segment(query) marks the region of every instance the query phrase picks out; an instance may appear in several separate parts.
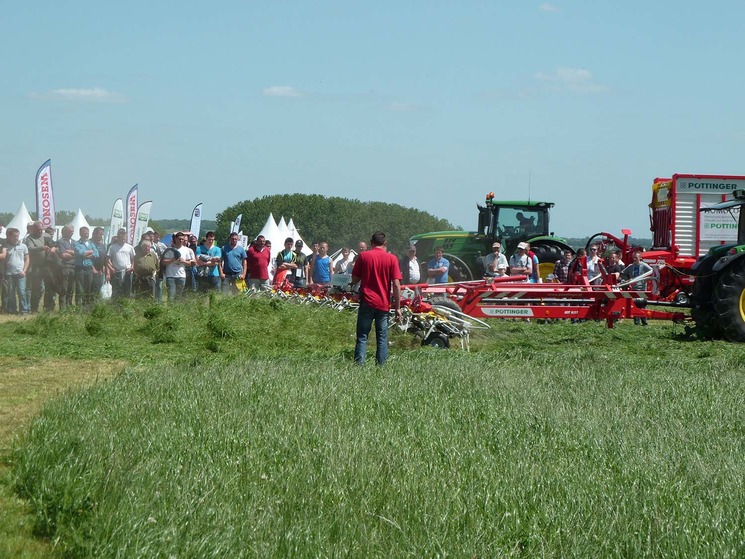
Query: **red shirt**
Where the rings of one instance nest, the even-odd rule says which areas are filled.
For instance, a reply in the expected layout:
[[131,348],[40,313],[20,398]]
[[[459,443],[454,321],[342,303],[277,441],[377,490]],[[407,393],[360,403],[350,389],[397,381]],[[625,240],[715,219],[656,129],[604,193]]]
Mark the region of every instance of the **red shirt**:
[[268,268],[271,257],[270,250],[265,247],[260,251],[257,250],[254,245],[251,245],[247,251],[247,268],[251,279],[268,280],[269,276]]
[[361,282],[360,292],[362,301],[369,307],[377,310],[390,311],[390,303],[389,298],[392,282],[402,278],[397,258],[382,247],[374,247],[370,250],[360,253],[355,262],[352,275],[360,278]]

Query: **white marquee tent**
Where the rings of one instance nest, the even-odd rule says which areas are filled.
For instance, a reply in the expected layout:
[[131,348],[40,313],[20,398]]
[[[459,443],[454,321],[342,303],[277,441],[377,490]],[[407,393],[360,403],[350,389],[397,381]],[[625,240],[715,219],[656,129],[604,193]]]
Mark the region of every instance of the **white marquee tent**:
[[33,221],[32,217],[30,215],[24,202],[22,202],[21,205],[16,213],[0,234],[0,238],[6,238],[6,233],[8,228],[15,228],[19,230],[21,240],[26,236],[27,225]]

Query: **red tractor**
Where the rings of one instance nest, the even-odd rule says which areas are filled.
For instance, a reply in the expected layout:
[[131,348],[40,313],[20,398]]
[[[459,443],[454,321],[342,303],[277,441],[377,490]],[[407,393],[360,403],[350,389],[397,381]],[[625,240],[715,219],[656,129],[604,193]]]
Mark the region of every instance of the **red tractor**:
[[642,251],[643,261],[652,266],[656,273],[651,289],[656,300],[684,305],[689,304],[695,278],[691,269],[699,257],[706,255],[710,248],[737,241],[737,222],[725,211],[699,212],[699,210],[727,200],[735,190],[745,188],[745,176],[675,174],[670,178],[658,178],[653,181],[650,209],[650,229],[653,234],[653,246],[648,250],[628,243],[630,231],[624,230],[624,238],[620,239],[611,234],[603,232],[593,235],[587,243],[599,245],[600,253],[608,257],[612,251],[618,249],[622,251],[622,259],[627,265],[631,260],[631,255],[637,250]]

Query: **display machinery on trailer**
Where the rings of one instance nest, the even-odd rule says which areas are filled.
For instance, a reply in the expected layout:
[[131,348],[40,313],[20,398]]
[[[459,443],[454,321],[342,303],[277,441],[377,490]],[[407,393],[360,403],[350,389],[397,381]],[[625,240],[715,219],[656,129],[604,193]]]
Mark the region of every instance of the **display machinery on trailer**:
[[685,323],[690,318],[681,310],[658,310],[650,308],[651,291],[631,288],[641,283],[647,285],[652,279],[652,271],[619,284],[612,274],[602,274],[602,284],[593,284],[587,276],[586,256],[579,259],[579,271],[572,274],[569,283],[528,283],[523,276],[496,278],[484,280],[443,284],[406,286],[405,293],[409,293],[409,297],[420,297],[441,308],[448,307],[473,318],[532,319],[553,320],[557,319],[584,320],[604,320],[611,329],[617,321],[624,318],[633,319],[669,320],[678,323]]
[[734,190],[732,199],[700,208],[702,215],[709,216],[708,222],[726,225],[728,231],[734,230],[737,234],[733,242],[712,246],[705,255],[698,260],[692,269],[695,276],[692,298],[692,316],[696,323],[697,334],[704,338],[717,338],[722,337],[735,342],[745,342],[745,216],[741,209],[745,204],[745,190]]
[[617,249],[622,250],[624,262],[630,263],[633,252],[642,251],[642,260],[654,268],[655,274],[651,296],[653,300],[673,302],[684,306],[689,303],[695,279],[693,265],[711,249],[737,241],[737,224],[724,217],[721,212],[704,212],[708,208],[725,200],[736,190],[745,188],[745,176],[675,174],[670,178],[656,178],[652,186],[652,199],[650,205],[650,229],[653,234],[653,246],[647,250],[629,243],[629,232],[625,231],[622,239],[604,231],[590,237],[587,246],[597,244],[605,257],[609,256],[611,251]]

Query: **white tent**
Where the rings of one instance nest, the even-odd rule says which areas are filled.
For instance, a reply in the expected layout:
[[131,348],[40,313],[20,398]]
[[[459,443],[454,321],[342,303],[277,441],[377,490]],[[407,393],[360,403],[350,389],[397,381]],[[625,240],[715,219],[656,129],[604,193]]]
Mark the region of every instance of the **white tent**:
[[282,235],[286,238],[290,235],[290,231],[288,226],[285,220],[284,216],[281,216],[280,220],[278,223],[278,229],[281,235]]
[[86,227],[90,230],[90,226],[87,221],[81,209],[79,208],[77,213],[71,224],[73,228],[72,240],[79,240],[79,231],[81,227]]
[[[272,256],[274,256],[283,246],[284,239],[271,213],[270,214],[264,226],[257,236],[261,235],[265,237],[265,239],[270,241],[272,246]],[[251,237],[248,242],[252,242],[255,237]]]
[[19,230],[20,238],[23,239],[27,233],[27,225],[33,221],[33,220],[26,207],[24,202],[22,202],[18,210],[10,222],[6,226],[0,235],[0,238],[6,238],[7,228],[15,228]]

